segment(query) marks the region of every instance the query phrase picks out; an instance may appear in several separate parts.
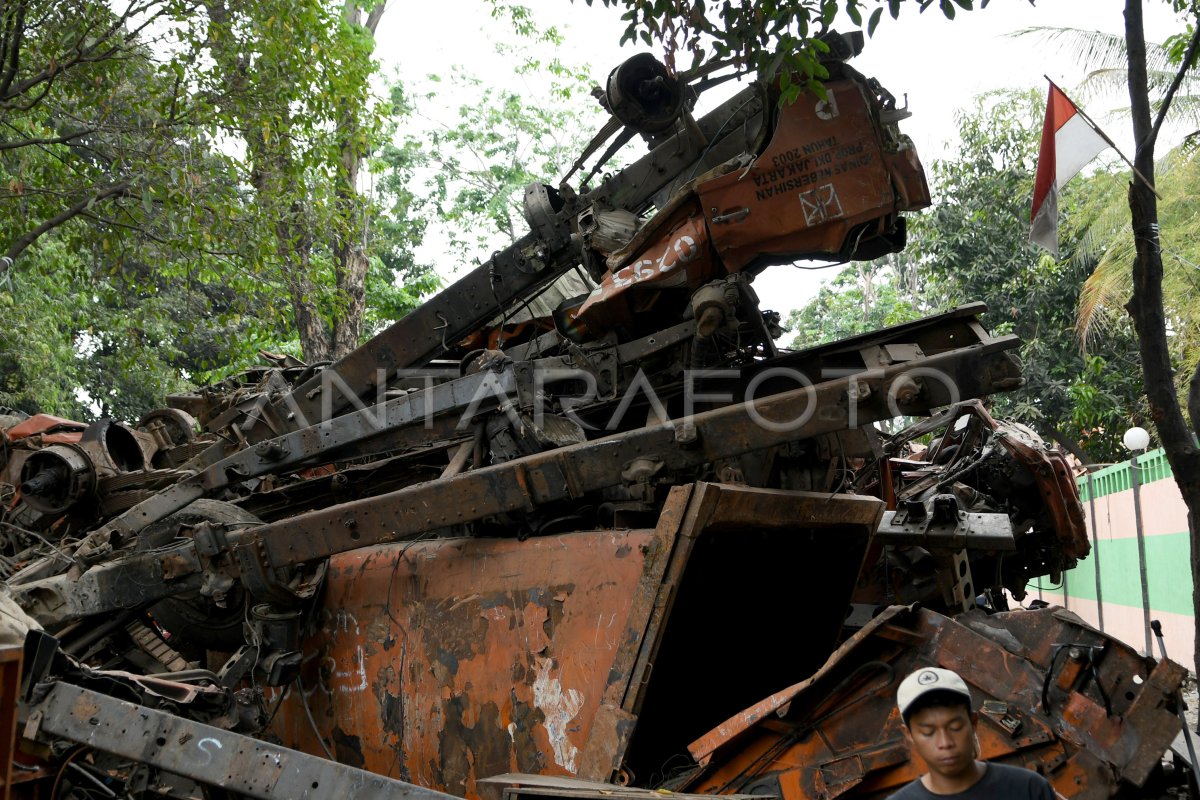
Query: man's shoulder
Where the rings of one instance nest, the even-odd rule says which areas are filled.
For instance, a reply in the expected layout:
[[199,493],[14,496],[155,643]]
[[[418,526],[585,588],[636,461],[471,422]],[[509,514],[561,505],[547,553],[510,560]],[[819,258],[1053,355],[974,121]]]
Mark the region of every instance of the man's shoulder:
[[906,785],[896,792],[889,796],[888,800],[928,800],[929,797],[936,797],[924,787],[920,778],[917,778]]
[[1016,796],[1038,798],[1042,797],[1053,798],[1054,793],[1047,779],[1036,771],[1014,766],[996,763],[988,763],[990,784],[1003,787],[1007,790],[1023,790]]
[[1045,778],[1037,772],[1032,770],[1016,766],[993,762],[988,762],[988,769],[994,772],[997,778],[1005,780],[1026,782],[1041,783],[1047,782]]
[[988,763],[985,775],[977,784],[964,792],[956,795],[938,795],[928,790],[919,777],[891,795],[887,800],[940,800],[944,798],[963,798],[969,796],[978,800],[1011,800],[1015,798],[1034,800],[1055,800],[1055,794],[1049,782],[1039,773],[1024,768],[996,763]]

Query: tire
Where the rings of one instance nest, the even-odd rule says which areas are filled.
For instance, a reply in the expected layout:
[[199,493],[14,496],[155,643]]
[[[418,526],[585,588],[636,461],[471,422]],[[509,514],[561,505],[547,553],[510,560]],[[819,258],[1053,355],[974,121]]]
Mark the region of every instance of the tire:
[[[244,643],[243,624],[246,611],[246,595],[240,584],[235,584],[227,594],[225,608],[218,607],[211,599],[193,591],[163,600],[151,607],[148,611],[162,627],[171,634],[170,644],[191,660],[202,656],[205,650],[234,651]],[[144,549],[156,548],[167,544],[176,536],[179,525],[193,525],[201,522],[228,523],[244,526],[261,524],[261,520],[236,505],[216,500],[199,499],[165,519],[146,528],[141,537]]]

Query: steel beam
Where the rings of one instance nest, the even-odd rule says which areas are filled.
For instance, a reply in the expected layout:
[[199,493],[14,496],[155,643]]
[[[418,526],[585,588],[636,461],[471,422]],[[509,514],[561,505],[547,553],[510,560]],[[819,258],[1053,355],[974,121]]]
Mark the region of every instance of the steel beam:
[[41,701],[30,707],[26,732],[57,737],[245,796],[262,799],[328,797],[344,800],[460,800],[449,795],[187,719],[58,681]]
[[[430,530],[479,521],[495,515],[526,511],[627,482],[629,465],[641,462],[663,476],[684,474],[704,464],[889,418],[898,413],[914,414],[959,400],[958,394],[982,397],[997,388],[992,383],[1008,379],[1011,362],[1005,351],[1018,344],[1015,337],[1004,337],[912,362],[703,412],[688,419],[631,431],[404,488],[391,493],[301,514],[256,528],[232,531],[202,556],[193,540],[155,551],[134,554],[90,569],[81,576],[66,574],[14,587],[14,597],[43,624],[54,624],[146,603],[196,588],[199,573],[216,569],[239,577],[253,595],[263,595],[277,569],[314,561],[365,546],[406,540]],[[905,403],[897,399],[897,387],[914,388],[914,374],[921,381],[919,395]]]

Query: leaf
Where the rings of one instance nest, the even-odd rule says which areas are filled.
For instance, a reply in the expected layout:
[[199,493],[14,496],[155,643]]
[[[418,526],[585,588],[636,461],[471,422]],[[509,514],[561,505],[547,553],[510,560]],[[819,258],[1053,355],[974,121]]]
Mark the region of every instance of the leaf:
[[942,12],[947,19],[952,20],[955,18],[955,6],[952,0],[940,0],[940,8]]
[[142,206],[146,214],[150,215],[153,211],[153,196],[151,188],[147,187],[142,191]]
[[883,10],[881,7],[874,10],[869,20],[867,28],[869,37],[873,35],[880,21]]

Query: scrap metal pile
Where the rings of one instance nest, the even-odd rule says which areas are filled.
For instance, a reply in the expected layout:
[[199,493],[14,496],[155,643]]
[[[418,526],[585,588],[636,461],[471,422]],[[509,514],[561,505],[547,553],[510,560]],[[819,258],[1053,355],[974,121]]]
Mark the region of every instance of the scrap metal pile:
[[[133,425],[2,416],[0,555],[11,619],[26,615],[19,788],[51,785],[60,796],[443,797],[593,797],[651,789],[811,798],[883,796],[913,775],[892,705],[896,682],[920,663],[960,667],[983,702],[984,755],[1040,768],[1066,797],[1103,797],[1162,779],[1161,757],[1179,727],[1175,713],[1182,668],[1146,658],[1059,610],[1005,612],[1033,579],[1056,579],[1089,552],[1078,496],[1066,461],[1026,427],[992,418],[981,398],[1020,386],[1015,337],[989,335],[975,306],[811,349],[781,351],[779,316],[761,306],[752,278],[766,267],[802,258],[868,260],[904,247],[904,213],[930,203],[923,172],[891,94],[847,65],[862,38],[829,36],[827,95],[780,105],[776,86],[755,82],[697,118],[696,96],[721,78],[672,75],[649,56],[636,56],[610,74],[603,101],[613,117],[558,187],[531,185],[524,200],[529,233],[336,364],[314,368],[285,359],[169,401]],[[617,148],[640,134],[650,151],[624,168],[599,176]],[[605,147],[575,190],[567,181]]]

